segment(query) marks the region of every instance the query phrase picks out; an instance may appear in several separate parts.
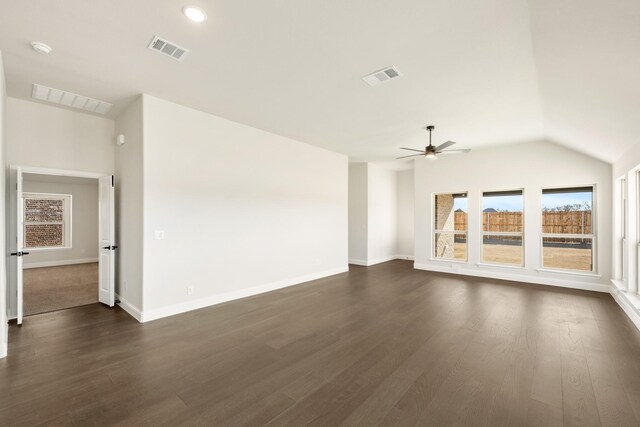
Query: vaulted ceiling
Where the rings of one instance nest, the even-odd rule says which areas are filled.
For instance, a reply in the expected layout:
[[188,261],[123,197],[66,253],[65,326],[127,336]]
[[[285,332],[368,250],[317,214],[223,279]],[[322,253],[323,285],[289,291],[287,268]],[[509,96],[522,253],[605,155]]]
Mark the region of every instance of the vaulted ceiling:
[[[29,98],[33,82],[116,103],[113,116],[138,93],[149,94],[351,156],[353,160],[385,161],[401,155],[400,146],[424,147],[427,135],[423,126],[435,124],[434,142],[458,141],[458,149],[543,140],[554,142],[612,163],[631,145],[640,143],[640,0],[398,0],[379,3],[366,0],[193,0],[208,13],[209,20],[199,25],[186,20],[180,9],[192,0],[56,0],[0,0],[0,45],[5,61],[8,92],[12,97]],[[146,48],[155,34],[192,50],[181,63]],[[359,78],[391,64],[404,73],[402,77],[371,88]],[[42,41],[54,47],[51,55],[41,55],[30,49],[30,41]]]

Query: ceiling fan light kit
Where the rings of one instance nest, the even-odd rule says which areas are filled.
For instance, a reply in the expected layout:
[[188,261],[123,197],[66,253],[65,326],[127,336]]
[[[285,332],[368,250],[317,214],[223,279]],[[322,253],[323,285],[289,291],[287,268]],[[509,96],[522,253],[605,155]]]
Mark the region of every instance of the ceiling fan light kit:
[[448,141],[436,147],[432,145],[432,139],[431,141],[432,131],[436,128],[432,125],[430,125],[425,128],[429,133],[429,145],[423,150],[417,150],[417,149],[401,147],[401,149],[420,153],[396,158],[397,159],[402,159],[411,157],[422,156],[430,160],[437,160],[437,154],[457,154],[461,153],[465,154],[471,151],[470,149],[450,150],[444,150],[456,143],[452,141]]

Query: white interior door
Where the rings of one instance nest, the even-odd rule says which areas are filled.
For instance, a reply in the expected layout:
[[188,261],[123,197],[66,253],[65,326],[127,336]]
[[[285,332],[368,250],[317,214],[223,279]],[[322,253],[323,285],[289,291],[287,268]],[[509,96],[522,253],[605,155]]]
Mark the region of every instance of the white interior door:
[[16,170],[16,208],[17,213],[16,222],[17,230],[16,247],[16,251],[10,254],[16,261],[16,289],[17,293],[16,298],[17,324],[22,324],[23,318],[23,255],[25,254],[24,250],[24,206],[22,198],[22,192],[23,183],[22,170],[19,166]]
[[110,175],[99,178],[99,286],[99,301],[111,307],[115,305],[115,250],[118,246],[115,246],[114,199],[114,177]]

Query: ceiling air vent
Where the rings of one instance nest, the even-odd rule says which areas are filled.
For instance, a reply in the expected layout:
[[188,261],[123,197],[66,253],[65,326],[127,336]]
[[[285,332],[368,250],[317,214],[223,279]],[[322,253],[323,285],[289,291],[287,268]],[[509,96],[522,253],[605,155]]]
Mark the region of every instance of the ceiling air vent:
[[32,98],[34,99],[62,105],[73,108],[75,108],[94,113],[103,114],[107,114],[113,106],[113,104],[80,95],[75,94],[61,90],[52,88],[37,84],[33,84],[32,93]]
[[179,46],[164,39],[159,38],[158,36],[154,36],[153,40],[151,42],[148,47],[148,48],[167,56],[168,56],[178,61],[182,61],[186,55],[190,51],[185,48]]
[[384,82],[402,76],[398,69],[394,66],[391,66],[372,73],[362,77],[362,80],[371,86],[374,86]]

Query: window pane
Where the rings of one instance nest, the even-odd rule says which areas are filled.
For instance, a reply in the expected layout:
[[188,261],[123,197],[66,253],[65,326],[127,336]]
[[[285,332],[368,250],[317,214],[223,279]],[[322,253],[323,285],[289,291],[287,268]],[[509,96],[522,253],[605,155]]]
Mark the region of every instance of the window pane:
[[27,224],[25,227],[25,241],[24,246],[28,248],[63,246],[63,224]]
[[543,190],[542,199],[542,233],[547,234],[592,234],[592,209],[593,189],[589,187],[570,189],[559,189]]
[[482,255],[482,261],[486,263],[497,263],[506,264],[523,265],[523,240],[521,236],[487,235],[483,236]]
[[435,233],[435,257],[437,258],[444,259],[467,260],[467,238],[465,234],[443,233]]
[[25,198],[24,208],[25,222],[63,222],[63,209],[64,204],[62,199],[49,199],[41,198],[35,199]]
[[487,192],[483,193],[483,231],[488,232],[523,232],[523,195],[521,189],[516,191],[496,192]]
[[434,224],[435,230],[460,231],[467,231],[467,197],[466,193],[460,193],[458,194],[439,194],[435,196]]
[[543,266],[547,268],[555,268],[588,271],[593,271],[592,258],[592,250],[593,242],[591,238],[559,238],[543,237]]

